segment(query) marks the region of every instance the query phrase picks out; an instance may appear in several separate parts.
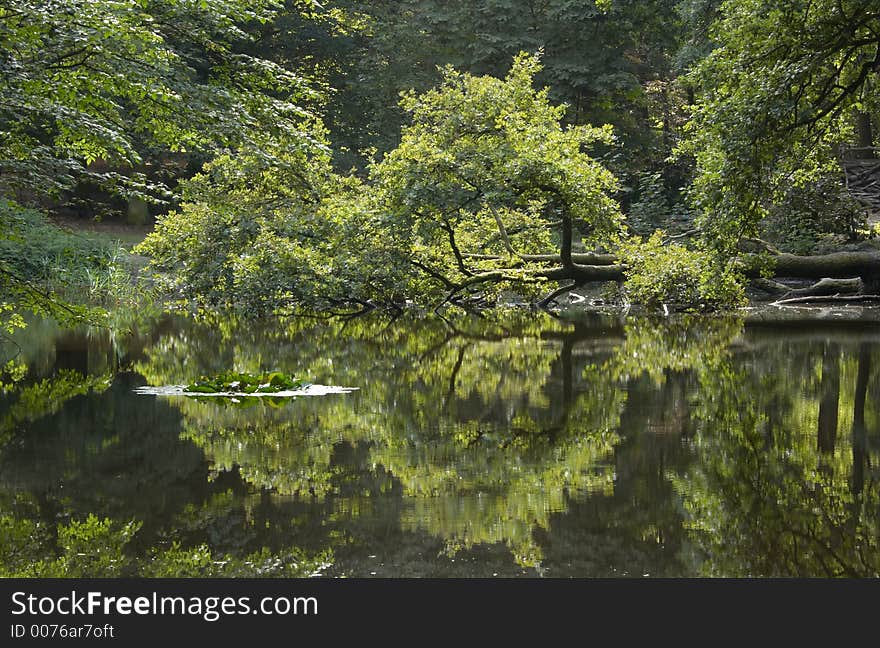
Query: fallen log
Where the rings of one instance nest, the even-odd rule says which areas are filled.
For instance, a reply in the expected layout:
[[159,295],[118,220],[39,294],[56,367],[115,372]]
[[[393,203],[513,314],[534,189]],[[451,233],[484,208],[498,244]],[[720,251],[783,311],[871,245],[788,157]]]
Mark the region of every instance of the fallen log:
[[534,272],[532,276],[558,280],[570,280],[581,283],[608,281],[620,281],[624,279],[625,266],[621,264],[613,265],[586,265],[574,263],[571,267],[558,267]]
[[880,301],[880,295],[814,295],[810,296],[798,297],[780,300],[770,303],[771,306],[789,305],[805,303],[843,303],[866,302]]
[[[803,256],[786,253],[780,253],[771,257],[773,264],[773,276],[777,277],[808,278],[812,279],[860,277],[866,281],[880,277],[880,253],[874,252],[838,252],[824,255]],[[760,274],[758,270],[748,270],[747,276],[758,277]]]
[[864,283],[860,277],[846,279],[824,278],[811,286],[795,289],[790,289],[783,297],[783,299],[799,297],[836,295],[849,295],[861,293],[864,288]]
[[[786,253],[770,253],[771,275],[778,279],[819,279],[816,284],[803,288],[793,288],[761,276],[760,266],[766,267],[767,263],[750,263],[754,260],[767,261],[766,254],[745,253],[740,256],[746,277],[752,280],[755,286],[777,296],[794,299],[804,297],[830,295],[856,295],[866,290],[873,292],[880,290],[880,251],[847,251],[821,255],[803,256]],[[561,254],[520,255],[521,261],[555,263],[560,265],[548,268],[538,268],[527,271],[527,277],[573,282],[577,285],[594,282],[624,281],[627,266],[618,262],[614,255],[593,253],[572,253],[571,257],[572,265],[562,264]],[[454,287],[452,295],[475,283],[513,278],[514,267],[481,273]],[[501,256],[489,255],[463,254],[464,258],[487,260],[504,260]]]
[[[773,276],[811,279],[860,277],[864,279],[880,278],[880,252],[868,251],[845,251],[821,255],[804,256],[787,253],[774,253],[770,255],[773,266]],[[575,266],[584,266],[588,267],[607,266],[615,268],[614,273],[622,273],[624,269],[614,254],[594,253],[572,253],[571,258]],[[559,254],[518,255],[523,261],[554,263],[561,264],[561,258]],[[463,257],[483,260],[504,260],[500,255],[464,254]],[[760,269],[749,268],[744,271],[749,278],[760,278]],[[740,257],[744,264],[759,257],[752,253],[746,253]],[[605,274],[601,273],[601,280],[605,280]]]
[[[880,280],[880,253],[870,252],[838,252],[824,255],[804,256],[782,253],[772,256],[772,276],[779,278],[798,278],[824,280],[844,279],[848,283],[840,284],[825,283],[831,293],[841,291],[839,287],[846,286],[845,292],[852,292],[852,283],[861,280],[866,284],[871,284]],[[538,275],[553,279],[569,279],[577,281],[616,281],[623,280],[626,267],[619,263],[611,264],[606,262],[611,255],[601,255],[601,263],[589,264],[578,263],[576,258],[582,255],[572,255],[572,259],[576,261],[572,268],[555,268]],[[748,269],[745,273],[748,278],[760,279],[760,271],[756,269]],[[558,256],[546,255],[548,260],[558,260]],[[751,255],[742,255],[744,261],[755,257]]]

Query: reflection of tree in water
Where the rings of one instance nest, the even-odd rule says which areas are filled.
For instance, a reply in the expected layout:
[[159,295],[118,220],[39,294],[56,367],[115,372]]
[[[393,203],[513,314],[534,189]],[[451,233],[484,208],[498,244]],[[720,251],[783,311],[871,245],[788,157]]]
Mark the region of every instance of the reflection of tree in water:
[[[713,374],[711,386],[697,408],[698,432],[695,442],[697,460],[682,474],[673,478],[687,510],[687,525],[704,559],[703,570],[712,575],[743,576],[877,576],[880,572],[878,545],[880,500],[877,466],[877,409],[867,405],[878,401],[876,346],[865,343],[812,342],[805,363],[784,363],[792,353],[791,343],[777,343],[759,346],[736,359],[751,371],[727,369]],[[867,419],[874,423],[873,447],[869,446]]]
[[[614,460],[623,416],[628,428],[654,427],[639,443],[624,444],[627,457],[639,462],[638,451],[663,429],[679,435],[680,419],[663,420],[670,404],[684,405],[684,370],[707,361],[707,349],[721,353],[740,325],[722,319],[701,327],[683,320],[670,338],[668,326],[642,322],[625,330],[618,321],[602,317],[570,324],[530,315],[526,320],[415,320],[397,325],[366,319],[278,332],[232,332],[225,348],[234,348],[236,367],[252,370],[299,367],[312,380],[360,386],[359,393],[317,401],[304,399],[283,408],[257,407],[242,410],[189,401],[175,403],[184,415],[186,433],[221,467],[239,466],[247,481],[281,494],[338,499],[347,468],[334,462],[334,449],[342,443],[368,448],[372,488],[403,498],[397,523],[405,530],[424,531],[444,539],[447,555],[479,545],[506,544],[522,565],[536,565],[543,557],[542,543],[550,536],[551,516],[566,511],[573,500],[607,497],[642,477]],[[673,536],[669,505],[663,524],[636,516],[643,528],[627,527],[638,543],[663,544],[663,536]],[[147,352],[149,360],[137,368],[155,383],[180,381],[181,373],[155,375],[154,368],[171,366],[162,350],[180,345],[167,342]],[[640,419],[644,402],[661,384],[662,404]],[[653,498],[658,491],[653,487],[633,487],[632,498]],[[640,396],[637,408],[627,408],[627,393]],[[679,460],[675,442],[668,443],[673,462]],[[647,381],[640,378],[646,366],[651,368]]]
[[[113,351],[117,360],[104,363],[91,352],[86,371],[131,369],[97,391],[99,379],[30,381],[33,403],[41,393],[59,394],[59,401],[44,411],[12,395],[2,416],[10,441],[0,450],[4,519],[9,548],[35,532],[43,555],[65,554],[71,536],[65,525],[92,513],[115,520],[113,529],[87,528],[111,547],[133,517],[141,526],[122,546],[141,573],[207,574],[225,559],[232,574],[262,573],[271,562],[311,564],[295,546],[314,556],[331,546],[339,563],[332,573],[399,575],[519,573],[528,565],[551,575],[685,575],[694,573],[845,574],[876,572],[876,433],[877,362],[863,336],[802,336],[743,327],[739,320],[677,317],[666,320],[588,318],[571,322],[516,313],[477,318],[328,321],[298,320],[273,329],[222,322],[162,326]],[[134,396],[129,391],[135,383],[170,384],[229,368],[253,371],[280,369],[315,382],[357,386],[359,392],[242,409],[203,402]]]
[[180,575],[257,575],[260,569],[274,575],[303,575],[325,559],[311,560],[289,545],[289,534],[279,525],[275,545],[286,545],[271,555],[263,555],[271,540],[250,515],[249,499],[243,495],[251,490],[236,473],[219,472],[213,480],[202,450],[180,437],[181,414],[166,402],[132,397],[132,388],[144,382],[134,373],[120,372],[111,384],[107,374],[83,375],[69,368],[75,360],[82,370],[106,371],[109,365],[97,356],[93,362],[82,364],[96,349],[69,343],[64,352],[43,365],[48,377],[33,376],[6,395],[5,411],[0,420],[0,572],[4,575],[56,576]]

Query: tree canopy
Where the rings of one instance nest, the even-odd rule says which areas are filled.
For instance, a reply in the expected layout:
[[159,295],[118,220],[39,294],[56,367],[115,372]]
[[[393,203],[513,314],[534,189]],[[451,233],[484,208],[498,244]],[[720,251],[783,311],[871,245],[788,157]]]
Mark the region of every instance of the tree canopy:
[[283,139],[303,145],[311,139],[307,125],[311,118],[303,106],[311,95],[307,80],[302,75],[242,51],[249,38],[244,25],[270,20],[277,5],[270,0],[209,0],[197,3],[174,0],[141,0],[137,2],[66,0],[7,0],[0,9],[0,90],[5,98],[0,109],[0,182],[5,194],[15,190],[25,200],[34,198],[34,193],[70,188],[84,176],[101,184],[114,183],[134,192],[149,193],[143,174],[133,174],[152,148],[170,152],[193,151],[213,152],[242,147],[261,149],[267,141]]
[[829,173],[836,175],[839,196],[841,189],[839,164],[835,157],[842,145],[853,142],[857,118],[867,119],[868,138],[861,145],[871,146],[870,114],[876,112],[876,75],[880,65],[880,8],[863,2],[776,2],[771,0],[727,1],[720,6],[721,17],[711,32],[717,47],[696,65],[690,77],[702,91],[689,127],[689,140],[684,149],[696,158],[696,176],[691,193],[702,214],[707,239],[721,247],[734,245],[740,236],[758,235],[760,222],[776,204],[783,202],[793,189],[807,191]]
[[[81,183],[130,197],[167,202],[175,199],[158,168],[166,164],[186,166],[188,159],[205,160],[220,154],[244,154],[269,174],[286,167],[294,184],[299,174],[297,160],[325,147],[320,122],[309,110],[318,103],[308,75],[247,52],[251,28],[273,18],[280,5],[269,0],[185,2],[176,0],[143,0],[136,2],[65,0],[9,0],[0,6],[0,190],[6,201],[0,228],[0,283],[6,304],[79,320],[87,313],[73,303],[84,293],[75,280],[63,285],[46,284],[58,257],[81,259],[55,276],[118,272],[83,248],[78,240],[53,231],[38,214],[23,211],[18,205],[48,207],[66,204]],[[94,289],[83,298],[105,300]]]
[[[366,181],[332,175],[327,164],[310,167],[319,189],[313,198],[278,177],[253,174],[245,158],[223,159],[186,185],[184,209],[164,217],[142,247],[186,297],[208,297],[210,301],[260,310],[307,305],[430,299],[436,303],[490,286],[534,284],[575,271],[572,255],[575,236],[594,242],[610,241],[621,232],[621,214],[611,195],[616,185],[612,174],[583,151],[583,147],[612,138],[609,128],[561,125],[564,107],[550,105],[547,90],[534,90],[532,77],[540,68],[537,56],[518,55],[505,79],[474,76],[447,68],[437,89],[405,96],[401,104],[412,116],[397,148],[370,167]],[[556,266],[533,254],[547,251],[556,245]],[[213,170],[243,185],[239,190],[221,184]]]

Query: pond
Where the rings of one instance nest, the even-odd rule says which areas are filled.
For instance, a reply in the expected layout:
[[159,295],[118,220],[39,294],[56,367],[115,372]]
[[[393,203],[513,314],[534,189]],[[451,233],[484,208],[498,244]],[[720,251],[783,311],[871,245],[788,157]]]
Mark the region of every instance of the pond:
[[[784,313],[730,318],[683,316],[658,319],[582,313],[561,317],[517,311],[453,318],[368,316],[347,320],[300,319],[270,323],[202,322],[166,315],[139,324],[125,335],[101,329],[62,331],[49,322],[34,322],[2,347],[26,372],[17,383],[6,378],[0,404],[0,572],[4,575],[115,576],[224,576],[489,577],[878,576],[880,564],[880,313],[860,310],[858,317],[793,309]],[[224,371],[282,371],[318,384],[358,388],[349,393],[247,402],[138,394],[137,387],[181,384]]]

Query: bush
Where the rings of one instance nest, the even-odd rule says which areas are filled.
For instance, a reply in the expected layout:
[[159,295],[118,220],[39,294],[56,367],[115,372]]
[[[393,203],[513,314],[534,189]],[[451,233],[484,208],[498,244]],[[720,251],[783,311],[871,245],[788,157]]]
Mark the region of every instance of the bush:
[[627,266],[625,288],[631,301],[651,307],[665,305],[677,310],[707,310],[740,305],[745,302],[745,293],[741,278],[734,272],[729,264],[707,251],[690,249],[682,245],[674,243],[664,244],[664,233],[659,229],[645,242],[638,235],[621,243],[618,253],[621,261]]

